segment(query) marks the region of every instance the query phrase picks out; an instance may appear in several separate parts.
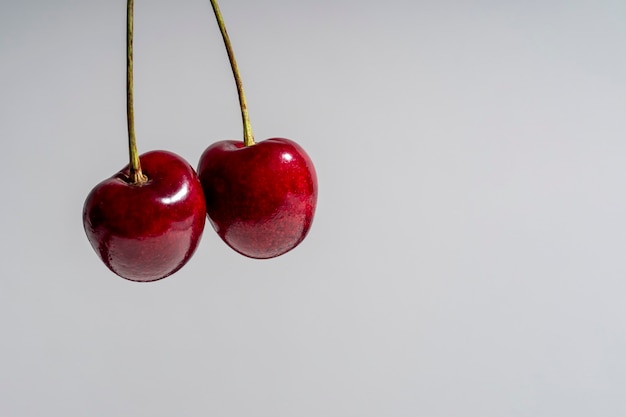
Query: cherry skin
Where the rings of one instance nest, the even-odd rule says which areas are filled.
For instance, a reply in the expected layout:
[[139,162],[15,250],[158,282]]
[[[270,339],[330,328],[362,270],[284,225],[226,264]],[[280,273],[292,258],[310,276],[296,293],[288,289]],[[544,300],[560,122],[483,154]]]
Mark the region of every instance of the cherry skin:
[[144,282],[154,281],[169,276],[184,266],[196,250],[204,228],[206,217],[205,203],[201,184],[193,168],[181,156],[165,151],[152,151],[139,156],[143,174],[149,179],[139,186],[129,182],[129,166],[94,187],[87,197],[83,209],[83,225],[89,241],[100,258],[111,271],[125,279]]
[[317,199],[317,176],[311,159],[297,143],[285,138],[271,138],[246,147],[241,141],[226,140],[214,143],[205,150],[200,159],[198,173],[205,195],[208,219],[224,242],[237,252],[250,258],[265,259],[281,255],[296,247],[308,234],[314,216]]

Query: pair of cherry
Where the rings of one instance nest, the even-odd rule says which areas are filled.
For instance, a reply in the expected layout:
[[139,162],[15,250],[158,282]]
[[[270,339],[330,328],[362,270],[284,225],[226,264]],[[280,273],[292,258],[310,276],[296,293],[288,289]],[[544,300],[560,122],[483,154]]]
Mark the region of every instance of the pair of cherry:
[[119,276],[132,281],[154,281],[173,274],[185,265],[198,247],[207,218],[224,243],[243,255],[258,259],[272,258],[283,254],[297,246],[307,235],[313,219],[317,197],[317,179],[313,164],[306,152],[295,142],[282,138],[272,138],[255,143],[250,126],[245,98],[236,63],[220,11],[215,0],[210,0],[226,47],[238,91],[244,129],[244,141],[224,140],[210,145],[201,156],[197,171],[182,157],[167,151],[152,151],[138,156],[134,131],[132,65],[133,0],[127,0],[127,107],[130,163],[116,174],[95,186],[86,198],[83,210],[83,224],[90,244],[108,268]]

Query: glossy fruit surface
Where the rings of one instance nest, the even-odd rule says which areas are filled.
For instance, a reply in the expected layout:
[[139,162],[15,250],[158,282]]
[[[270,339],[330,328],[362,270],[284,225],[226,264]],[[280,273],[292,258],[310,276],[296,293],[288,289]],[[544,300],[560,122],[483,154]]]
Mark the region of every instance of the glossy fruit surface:
[[198,173],[205,195],[208,219],[218,234],[233,250],[249,257],[260,259],[276,257],[296,247],[307,236],[314,216],[317,200],[317,177],[312,161],[301,147],[291,140],[282,138],[272,138],[245,147],[243,142],[226,140],[214,143],[205,150],[200,159]]
[[149,180],[139,186],[129,183],[129,170],[127,166],[112,177],[105,180],[94,187],[87,197],[83,209],[83,225],[89,241],[98,255],[110,270],[123,278],[134,281],[153,281],[169,276],[185,265],[196,249],[201,237],[206,219],[205,202],[200,182],[193,168],[181,156],[165,151],[151,151],[140,156],[142,170]]

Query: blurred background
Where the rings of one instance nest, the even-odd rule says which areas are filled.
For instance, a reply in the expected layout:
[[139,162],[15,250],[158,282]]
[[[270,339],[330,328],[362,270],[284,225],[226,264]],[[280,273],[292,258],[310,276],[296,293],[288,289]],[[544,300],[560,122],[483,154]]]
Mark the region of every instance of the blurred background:
[[[289,137],[302,145],[316,164],[320,192],[316,218],[309,236],[296,250],[266,262],[244,258],[225,246],[208,224],[196,254],[178,274],[152,284],[131,283],[112,274],[98,259],[82,231],[82,204],[92,187],[127,164],[125,96],[125,2],[100,0],[0,1],[0,412],[4,417],[81,416],[427,417],[479,417],[626,416],[626,116],[626,3],[621,0],[473,1],[392,0],[382,3],[354,1],[223,0],[221,5],[242,75],[256,138]],[[139,152],[162,148],[178,153],[195,166],[203,150],[215,141],[242,137],[235,87],[209,0],[135,1],[135,118]]]

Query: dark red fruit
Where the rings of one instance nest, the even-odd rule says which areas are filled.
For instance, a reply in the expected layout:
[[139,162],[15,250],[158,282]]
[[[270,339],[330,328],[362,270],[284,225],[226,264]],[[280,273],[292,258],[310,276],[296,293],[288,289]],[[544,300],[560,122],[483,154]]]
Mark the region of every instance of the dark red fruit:
[[260,259],[276,257],[296,247],[307,236],[314,216],[317,199],[317,178],[312,161],[299,145],[289,139],[271,138],[247,147],[240,141],[220,141],[207,148],[200,158],[198,173],[205,195],[208,218],[219,236],[234,250],[248,257]]
[[204,197],[199,179],[191,166],[179,156],[167,151],[151,151],[140,156],[142,170],[148,181],[140,185],[129,183],[129,166],[95,186],[86,199],[83,210],[83,221],[86,234],[93,248],[110,270],[123,278],[134,281],[153,281],[169,276],[185,265],[196,249],[204,228],[206,216]]

